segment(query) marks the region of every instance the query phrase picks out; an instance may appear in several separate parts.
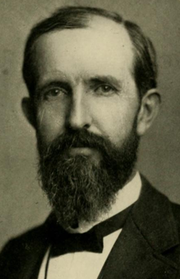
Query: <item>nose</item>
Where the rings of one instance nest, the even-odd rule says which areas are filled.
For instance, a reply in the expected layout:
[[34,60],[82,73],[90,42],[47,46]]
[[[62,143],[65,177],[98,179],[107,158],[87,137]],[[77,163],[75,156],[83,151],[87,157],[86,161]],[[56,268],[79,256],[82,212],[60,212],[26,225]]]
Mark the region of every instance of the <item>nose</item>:
[[76,93],[75,91],[73,95],[72,93],[72,97],[69,109],[67,121],[68,126],[73,129],[89,129],[91,125],[91,118],[89,110],[88,102],[88,98],[86,93],[80,90],[79,89]]

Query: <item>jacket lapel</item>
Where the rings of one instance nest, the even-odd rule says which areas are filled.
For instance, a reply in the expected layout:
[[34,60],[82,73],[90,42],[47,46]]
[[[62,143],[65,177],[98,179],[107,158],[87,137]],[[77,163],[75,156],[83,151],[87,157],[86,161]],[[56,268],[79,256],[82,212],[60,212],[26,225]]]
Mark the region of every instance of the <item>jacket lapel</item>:
[[[51,242],[50,243],[51,232],[50,234],[52,216],[50,215],[44,224],[39,227],[31,232],[27,234],[27,235],[24,240],[21,241],[21,246],[22,244],[23,249],[20,249],[23,251],[21,255],[20,254],[21,260],[20,266],[16,267],[18,268],[18,273],[17,278],[20,279],[37,279],[38,277],[40,266]],[[12,277],[15,278],[17,277]]]
[[38,239],[35,239],[32,244],[32,245],[29,246],[26,253],[27,253],[22,259],[21,265],[22,271],[22,272],[21,276],[18,277],[18,279],[22,278],[23,279],[37,279],[38,277],[40,267],[47,250],[49,246],[49,242],[47,237],[45,236],[44,231],[43,232]]
[[179,242],[176,226],[168,199],[150,186],[146,180],[142,177],[143,183],[142,192],[140,198],[134,205],[129,215],[125,225],[110,254],[98,278],[99,279],[117,279],[115,278],[132,279],[172,279],[177,277],[177,267],[176,263],[164,256],[168,250],[176,246]]

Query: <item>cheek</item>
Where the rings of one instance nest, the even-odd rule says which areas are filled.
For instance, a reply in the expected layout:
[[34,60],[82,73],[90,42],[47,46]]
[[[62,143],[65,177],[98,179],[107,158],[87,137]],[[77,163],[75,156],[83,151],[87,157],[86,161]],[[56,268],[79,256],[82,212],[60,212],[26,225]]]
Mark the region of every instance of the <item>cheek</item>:
[[38,130],[42,138],[45,143],[49,143],[56,138],[59,134],[63,133],[65,120],[65,110],[61,105],[53,104],[44,104],[38,107],[37,122]]
[[[120,102],[117,100],[112,102],[108,102],[108,106],[105,101],[103,104],[102,102],[100,107],[98,108],[98,104],[94,105],[94,116],[93,118],[95,126],[96,126],[102,135],[104,135],[110,139],[113,144],[117,145],[121,144],[128,135],[132,128],[136,114],[137,110],[137,106],[133,104],[132,106],[129,102]],[[95,108],[96,105],[96,110]]]

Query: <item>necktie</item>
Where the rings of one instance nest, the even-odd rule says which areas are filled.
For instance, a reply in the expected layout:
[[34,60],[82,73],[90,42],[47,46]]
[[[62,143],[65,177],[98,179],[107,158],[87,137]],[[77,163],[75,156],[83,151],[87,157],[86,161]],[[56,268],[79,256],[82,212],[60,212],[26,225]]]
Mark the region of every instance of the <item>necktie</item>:
[[102,253],[103,249],[103,237],[104,237],[122,228],[124,225],[128,215],[133,205],[127,208],[121,212],[106,220],[94,226],[92,229],[85,233],[79,234],[80,233],[71,234],[62,229],[62,227],[58,225],[54,220],[54,224],[51,223],[50,229],[51,237],[51,257],[55,257],[61,255],[74,252],[87,251],[98,253]]

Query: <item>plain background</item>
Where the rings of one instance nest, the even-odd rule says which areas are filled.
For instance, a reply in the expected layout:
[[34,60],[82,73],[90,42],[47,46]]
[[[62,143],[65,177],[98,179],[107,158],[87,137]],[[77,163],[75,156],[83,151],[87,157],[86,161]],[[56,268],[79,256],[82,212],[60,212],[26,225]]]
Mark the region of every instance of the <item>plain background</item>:
[[98,0],[90,1],[30,0],[0,0],[0,25],[1,31],[0,50],[0,146],[0,248],[10,238],[44,221],[50,209],[47,201],[38,184],[36,171],[37,161],[35,133],[23,116],[21,109],[21,98],[27,95],[27,91],[21,76],[21,70],[24,47],[27,35],[32,25],[50,14],[56,8],[62,5],[85,5],[96,6],[119,12],[126,18],[136,22],[153,41],[157,51],[159,68],[159,89],[162,94],[163,101],[160,114],[156,122],[141,142],[139,168],[157,188],[175,202],[180,203],[180,125],[179,121],[180,111],[180,75],[179,71],[180,59],[180,0],[114,0],[108,1]]

